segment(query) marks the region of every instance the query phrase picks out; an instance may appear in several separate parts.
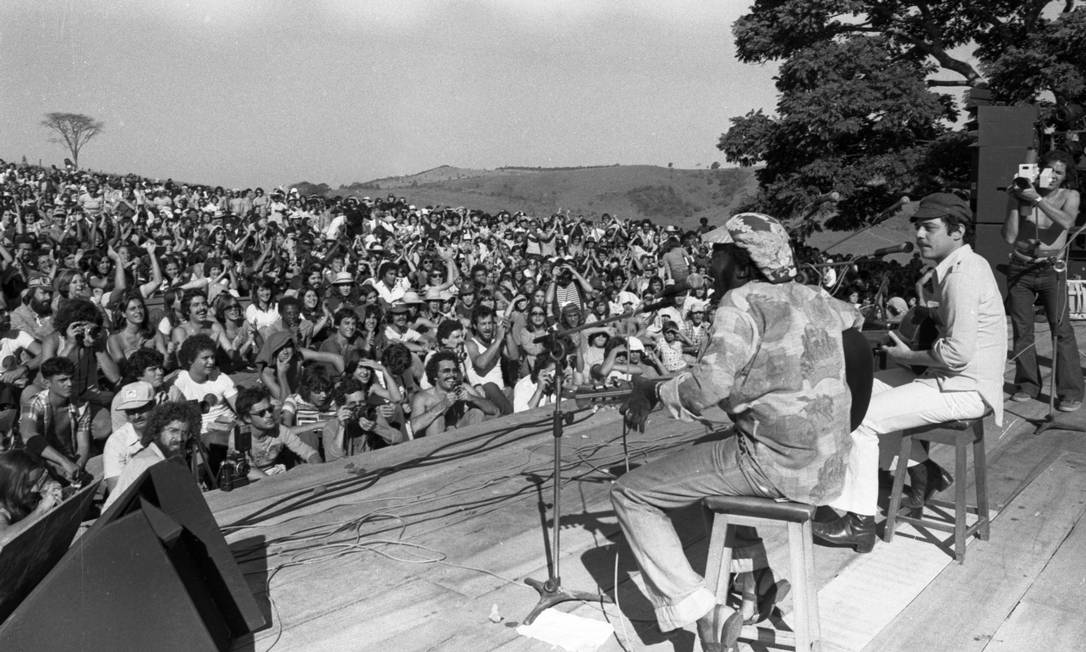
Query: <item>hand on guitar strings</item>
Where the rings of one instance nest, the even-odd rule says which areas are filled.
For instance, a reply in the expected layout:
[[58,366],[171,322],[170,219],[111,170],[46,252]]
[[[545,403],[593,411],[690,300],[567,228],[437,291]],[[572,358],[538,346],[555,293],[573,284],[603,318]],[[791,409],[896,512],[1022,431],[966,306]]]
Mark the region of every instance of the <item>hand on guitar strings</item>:
[[886,353],[890,358],[900,361],[913,351],[911,347],[899,337],[895,331],[888,331],[889,338],[888,342],[880,346],[880,350]]

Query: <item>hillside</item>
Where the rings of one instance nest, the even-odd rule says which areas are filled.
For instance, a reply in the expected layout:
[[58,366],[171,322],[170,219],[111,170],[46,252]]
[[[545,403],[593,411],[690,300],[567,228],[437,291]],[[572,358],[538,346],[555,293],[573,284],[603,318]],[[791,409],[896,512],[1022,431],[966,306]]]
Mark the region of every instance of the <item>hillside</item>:
[[574,214],[595,215],[610,213],[623,217],[644,218],[685,227],[696,225],[703,215],[714,224],[757,189],[752,169],[672,169],[655,166],[617,166],[558,168],[512,167],[484,170],[443,166],[408,176],[383,178],[333,189],[324,184],[300,183],[293,185],[304,194],[373,196],[393,194],[403,196],[416,205],[466,206],[493,212],[504,209],[511,211],[522,210],[535,215],[548,215],[557,210],[568,210]]

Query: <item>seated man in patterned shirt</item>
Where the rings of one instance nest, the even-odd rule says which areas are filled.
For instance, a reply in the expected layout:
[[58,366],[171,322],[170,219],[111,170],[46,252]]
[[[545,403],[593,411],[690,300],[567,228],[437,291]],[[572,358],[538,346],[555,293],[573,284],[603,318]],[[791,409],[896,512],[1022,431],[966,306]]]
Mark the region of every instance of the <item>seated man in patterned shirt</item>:
[[713,495],[760,496],[823,505],[836,498],[841,490],[849,448],[851,394],[846,384],[842,331],[861,325],[861,317],[854,308],[793,280],[796,272],[786,230],[773,217],[743,212],[706,237],[714,244],[712,271],[719,299],[707,348],[694,367],[669,380],[636,380],[625,410],[628,424],[642,430],[648,413],[659,401],[679,420],[700,420],[703,409],[716,405],[726,412],[734,425],[731,435],[692,447],[628,472],[613,486],[612,499],[618,520],[638,563],[661,630],[679,629],[695,621],[704,650],[721,650],[733,647],[745,621],[754,622],[761,592],[772,595],[764,550],[752,527],[736,531],[733,565],[744,599],[739,613],[721,604],[684,556],[683,546],[666,511],[687,506]]

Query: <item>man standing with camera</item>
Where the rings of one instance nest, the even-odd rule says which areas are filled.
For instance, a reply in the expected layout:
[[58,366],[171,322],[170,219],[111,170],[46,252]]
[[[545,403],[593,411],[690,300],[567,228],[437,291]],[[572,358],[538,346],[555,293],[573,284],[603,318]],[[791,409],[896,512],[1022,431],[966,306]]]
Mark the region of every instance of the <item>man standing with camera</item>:
[[1069,229],[1073,227],[1078,215],[1080,198],[1074,161],[1065,151],[1053,150],[1041,158],[1040,171],[1036,179],[1018,176],[1009,190],[1008,206],[1002,233],[1006,242],[1013,246],[1007,278],[1008,288],[1007,309],[1013,328],[1012,356],[1015,360],[1015,391],[1012,401],[1025,401],[1037,396],[1042,386],[1034,339],[1034,304],[1040,297],[1051,331],[1056,334],[1056,345],[1053,353],[1056,382],[1057,409],[1067,412],[1078,411],[1083,401],[1084,385],[1076,339],[1070,322],[1066,278],[1065,254]]

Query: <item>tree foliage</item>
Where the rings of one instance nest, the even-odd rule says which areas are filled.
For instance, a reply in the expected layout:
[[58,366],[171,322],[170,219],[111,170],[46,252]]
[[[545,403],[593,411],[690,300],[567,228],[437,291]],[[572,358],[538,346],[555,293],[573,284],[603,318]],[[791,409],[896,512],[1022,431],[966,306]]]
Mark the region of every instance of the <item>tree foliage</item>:
[[45,115],[45,119],[41,122],[42,126],[57,134],[49,141],[63,144],[67,147],[76,168],[79,163],[79,154],[84,145],[100,133],[104,127],[103,123],[83,114],[53,112]]
[[847,229],[864,224],[903,195],[919,195],[937,189],[969,187],[968,139],[953,129],[958,116],[951,96],[934,88],[989,84],[998,103],[1035,101],[1047,91],[1057,105],[1086,100],[1086,10],[1071,0],[1054,3],[1049,0],[934,0],[911,2],[896,0],[755,0],[752,9],[733,24],[739,60],[754,63],[781,61],[776,116],[757,111],[735,119],[717,144],[730,162],[762,162],[759,196],[748,206],[786,218],[799,217],[798,231],[801,235],[822,227],[816,199],[836,190],[842,197],[828,226]]

